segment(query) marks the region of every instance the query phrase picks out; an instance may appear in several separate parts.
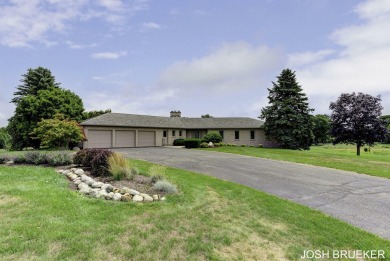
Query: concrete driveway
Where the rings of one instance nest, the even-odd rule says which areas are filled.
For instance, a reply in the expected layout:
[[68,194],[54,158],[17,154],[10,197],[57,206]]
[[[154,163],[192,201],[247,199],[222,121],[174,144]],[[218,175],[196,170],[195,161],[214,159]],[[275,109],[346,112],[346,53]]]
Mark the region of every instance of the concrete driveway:
[[193,149],[158,147],[148,148],[115,149],[115,151],[121,152],[130,157],[169,166],[202,173],[248,186],[295,202],[318,210],[390,240],[390,179],[381,178],[344,171],[293,163],[208,151],[202,151]]

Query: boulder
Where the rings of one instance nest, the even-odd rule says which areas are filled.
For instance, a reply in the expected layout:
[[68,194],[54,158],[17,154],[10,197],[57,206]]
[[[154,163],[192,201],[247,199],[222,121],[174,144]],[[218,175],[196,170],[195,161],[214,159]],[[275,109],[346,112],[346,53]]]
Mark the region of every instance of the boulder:
[[66,174],[71,173],[71,171],[69,170],[65,170],[61,173],[64,175],[68,175]]
[[114,196],[114,194],[115,193],[111,192],[107,194],[105,198],[108,200],[112,200]]
[[132,198],[130,194],[126,194],[121,196],[121,200],[127,202],[131,201]]
[[141,193],[138,191],[133,189],[129,189],[128,193],[129,193],[134,196],[134,195],[138,195]]
[[208,146],[209,148],[213,148],[214,146],[213,142],[210,141],[208,144]]
[[94,182],[94,184],[93,182],[91,186],[94,188],[101,188],[104,183],[100,182]]
[[113,191],[115,193],[119,193],[120,191],[120,189],[118,188],[114,188]]
[[57,170],[57,173],[62,174],[63,174],[64,170]]
[[105,199],[108,194],[105,190],[100,190],[97,192],[97,196],[96,197],[98,198]]
[[120,192],[121,194],[130,193],[130,188],[126,187],[124,187],[120,189]]
[[153,198],[149,195],[148,194],[144,194],[143,197],[144,201],[147,202],[153,202]]
[[74,171],[75,174],[79,176],[83,175],[84,173],[83,169],[76,169],[76,171]]
[[142,202],[144,198],[143,197],[139,195],[136,195],[132,198],[133,202]]
[[107,191],[108,193],[113,191],[114,187],[111,185],[106,183],[102,185],[101,188],[103,190]]
[[122,196],[120,193],[114,193],[113,198],[113,200],[118,201],[120,201]]
[[78,185],[83,182],[79,179],[75,179],[74,182],[75,185]]
[[78,189],[82,190],[80,189],[84,188],[90,188],[89,185],[83,182],[82,182],[78,184]]
[[157,195],[153,195],[152,197],[154,201],[158,201],[159,200],[159,196],[156,194]]
[[165,197],[160,197],[162,198],[159,200],[164,201],[167,199]]
[[83,187],[78,191],[82,194],[87,195],[90,193],[91,189],[89,186],[87,187]]

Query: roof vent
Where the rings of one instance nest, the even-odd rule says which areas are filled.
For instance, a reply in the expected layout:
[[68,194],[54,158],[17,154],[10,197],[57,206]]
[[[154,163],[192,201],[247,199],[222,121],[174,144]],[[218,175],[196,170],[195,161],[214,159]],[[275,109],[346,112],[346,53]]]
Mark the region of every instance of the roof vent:
[[170,113],[170,117],[176,117],[181,118],[181,111],[171,111]]

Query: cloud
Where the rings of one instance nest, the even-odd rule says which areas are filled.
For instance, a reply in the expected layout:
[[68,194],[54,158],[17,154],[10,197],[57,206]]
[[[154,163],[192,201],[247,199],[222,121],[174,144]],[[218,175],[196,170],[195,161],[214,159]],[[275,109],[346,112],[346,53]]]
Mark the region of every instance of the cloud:
[[[349,92],[362,92],[374,95],[382,94],[382,104],[385,108],[384,113],[390,113],[390,94],[388,77],[389,73],[390,49],[390,35],[383,32],[383,28],[390,28],[390,2],[381,0],[371,0],[359,4],[355,9],[356,14],[361,18],[361,23],[337,29],[333,33],[330,37],[337,44],[339,48],[332,53],[332,57],[328,59],[313,59],[297,70],[297,76],[304,89],[311,97],[313,102],[318,106],[320,101],[328,100],[327,105],[322,104],[320,112],[325,112],[324,107],[328,107],[330,102],[336,100],[341,93]],[[323,54],[327,55],[327,50],[323,50],[313,54]],[[294,54],[295,58],[300,57],[305,57],[305,53],[301,54]],[[311,55],[312,58],[317,55]],[[305,63],[304,59],[301,60]]]
[[150,29],[157,29],[157,30],[162,28],[162,26],[156,23],[152,22],[146,22],[148,23],[144,23],[141,25],[143,30],[147,29],[145,30]]
[[320,50],[322,51],[314,52],[294,53],[288,55],[288,67],[298,67],[316,62],[323,60],[326,57],[335,52],[333,51],[335,50]]
[[139,11],[147,9],[148,5],[146,0],[135,0],[123,2],[119,0],[100,0],[99,2],[92,0],[31,0],[27,1],[17,0],[4,0],[0,7],[0,44],[11,47],[31,47],[33,43],[39,43],[48,46],[56,44],[55,35],[71,30],[70,24],[75,21],[86,22],[94,18],[103,19],[107,22],[117,25],[123,24],[133,15]]
[[120,52],[107,52],[93,53],[91,56],[91,58],[96,59],[117,59],[128,54],[127,53],[126,51],[122,51]]
[[80,50],[90,48],[96,47],[97,45],[96,43],[88,44],[78,44],[71,41],[66,41],[66,43],[70,49],[78,49]]
[[252,87],[258,87],[265,78],[264,76],[280,65],[281,57],[279,50],[270,48],[266,46],[253,46],[245,42],[237,42],[235,43],[226,43],[206,56],[187,61],[179,61],[168,68],[161,74],[160,85],[161,87],[174,89],[180,92],[206,91],[210,92],[217,91],[226,91],[241,90]]

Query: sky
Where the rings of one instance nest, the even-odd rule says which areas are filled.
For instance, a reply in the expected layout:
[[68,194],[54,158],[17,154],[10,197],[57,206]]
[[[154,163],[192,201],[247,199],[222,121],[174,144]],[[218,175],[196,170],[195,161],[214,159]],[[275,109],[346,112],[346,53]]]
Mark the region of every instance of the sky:
[[203,113],[217,117],[258,117],[262,107],[267,106],[268,89],[283,69],[289,68],[296,72],[297,79],[309,99],[310,107],[315,109],[314,114],[329,114],[329,104],[342,93],[361,92],[382,97],[383,114],[390,114],[390,33],[390,0],[262,0],[185,0],[0,0],[0,126],[6,126],[16,107],[10,102],[23,75],[30,68],[44,67],[49,69],[63,88],[71,90],[82,98],[86,110],[103,110],[110,109],[114,112],[166,116],[173,110],[180,110],[183,117],[200,117]]

